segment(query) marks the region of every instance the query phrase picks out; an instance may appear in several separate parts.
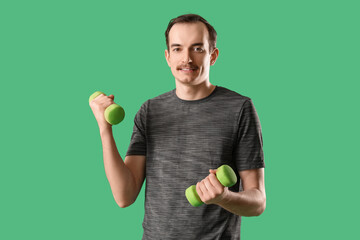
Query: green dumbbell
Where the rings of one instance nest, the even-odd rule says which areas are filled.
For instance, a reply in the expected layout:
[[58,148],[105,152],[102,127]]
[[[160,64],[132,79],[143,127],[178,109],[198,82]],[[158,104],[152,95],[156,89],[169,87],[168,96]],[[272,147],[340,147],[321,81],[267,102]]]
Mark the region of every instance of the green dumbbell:
[[[216,172],[216,176],[219,181],[222,185],[226,187],[230,187],[236,184],[237,180],[237,176],[233,170],[230,166],[225,164],[219,167]],[[196,191],[196,185],[192,185],[186,189],[185,194],[187,199],[193,207],[201,206],[203,203],[200,198]]]
[[[105,109],[104,115],[107,122],[112,125],[115,125],[119,123],[123,120],[125,116],[125,112],[123,108],[120,106],[116,104],[113,104],[111,105]],[[102,94],[106,95],[103,92],[97,91],[91,95],[89,99],[89,103],[90,102],[95,98],[101,94]]]

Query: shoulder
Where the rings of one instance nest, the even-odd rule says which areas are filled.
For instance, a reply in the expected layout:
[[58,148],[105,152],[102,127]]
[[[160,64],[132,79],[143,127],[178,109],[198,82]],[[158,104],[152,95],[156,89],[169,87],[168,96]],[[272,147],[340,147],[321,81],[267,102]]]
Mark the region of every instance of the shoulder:
[[146,111],[150,106],[154,106],[156,104],[163,104],[165,103],[173,100],[173,94],[175,89],[172,90],[167,92],[166,92],[154,97],[149,99],[142,103],[141,108],[145,110]]
[[173,95],[175,89],[172,90],[164,93],[163,93],[159,95],[148,100],[148,102],[162,101],[165,100],[170,99],[174,96]]
[[232,98],[242,100],[250,100],[250,97],[244,95],[238,92],[225,87],[220,86],[216,87],[218,88],[219,95],[224,96],[230,98]]
[[252,101],[250,97],[233,90],[226,88],[227,87],[218,86],[217,91],[218,91],[217,96],[217,100],[222,102],[226,102],[228,104],[232,107],[236,106],[238,107],[242,107],[246,102],[250,102]]

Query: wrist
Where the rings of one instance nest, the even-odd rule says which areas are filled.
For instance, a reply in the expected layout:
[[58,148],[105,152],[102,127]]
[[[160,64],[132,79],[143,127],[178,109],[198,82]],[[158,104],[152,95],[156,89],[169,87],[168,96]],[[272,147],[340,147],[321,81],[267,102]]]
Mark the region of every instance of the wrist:
[[109,123],[109,125],[100,126],[99,124],[100,135],[112,133],[112,127]]
[[225,186],[224,191],[222,195],[222,197],[217,204],[219,205],[223,204],[227,204],[225,203],[229,202],[230,198],[230,191],[227,186],[226,188]]

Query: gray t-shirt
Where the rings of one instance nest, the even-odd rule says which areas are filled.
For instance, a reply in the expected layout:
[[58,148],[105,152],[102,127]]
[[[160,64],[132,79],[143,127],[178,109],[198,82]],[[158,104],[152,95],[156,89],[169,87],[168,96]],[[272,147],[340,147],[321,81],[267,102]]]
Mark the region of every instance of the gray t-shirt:
[[229,191],[238,192],[243,190],[238,171],[265,167],[264,160],[262,135],[260,122],[254,106],[251,99],[221,86],[216,86],[212,93],[203,99],[195,100],[182,100],[176,94],[176,89],[170,91],[144,102],[135,116],[133,132],[128,150],[126,155],[146,155],[145,214],[143,222],[143,240],[189,240],[225,240],[240,239],[240,229],[241,217],[234,214],[215,204],[204,204],[198,207],[193,207],[187,200],[185,194],[186,188],[197,183],[209,175],[209,169],[216,169],[224,164],[230,165],[236,173],[238,180],[235,186],[229,187]]

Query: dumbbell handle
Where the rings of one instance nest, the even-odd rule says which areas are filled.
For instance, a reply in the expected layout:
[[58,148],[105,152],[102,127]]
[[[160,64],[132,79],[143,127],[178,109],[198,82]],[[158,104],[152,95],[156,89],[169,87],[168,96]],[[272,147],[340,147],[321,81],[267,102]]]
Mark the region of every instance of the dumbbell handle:
[[[112,104],[105,109],[104,114],[106,120],[109,124],[114,125],[115,125],[119,123],[123,120],[125,116],[125,112],[124,110],[120,105],[116,104]],[[102,92],[98,91],[95,91],[89,98],[89,102],[90,102],[94,99],[101,94],[107,95]]]

